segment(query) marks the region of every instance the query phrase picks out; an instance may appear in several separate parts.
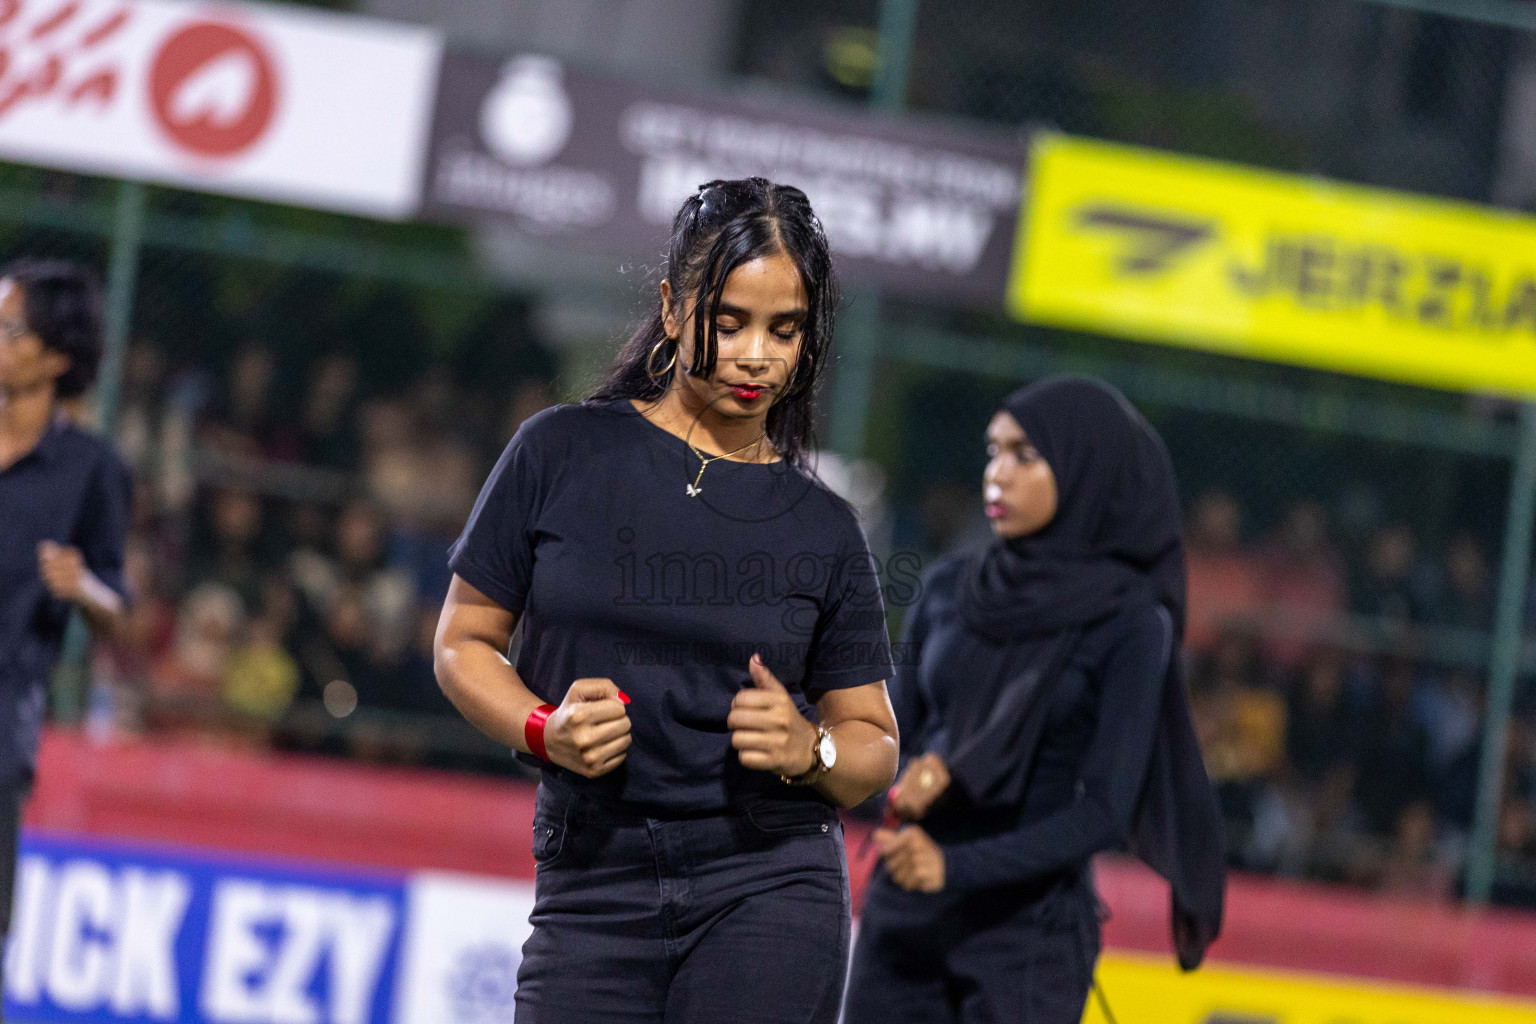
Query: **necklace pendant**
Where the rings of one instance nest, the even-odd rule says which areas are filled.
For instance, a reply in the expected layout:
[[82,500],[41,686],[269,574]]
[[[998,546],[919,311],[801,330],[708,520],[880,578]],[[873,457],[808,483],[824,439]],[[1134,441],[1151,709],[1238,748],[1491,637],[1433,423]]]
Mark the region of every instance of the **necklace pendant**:
[[686,494],[691,497],[696,496],[701,492],[702,488],[691,484],[685,484],[685,490]]

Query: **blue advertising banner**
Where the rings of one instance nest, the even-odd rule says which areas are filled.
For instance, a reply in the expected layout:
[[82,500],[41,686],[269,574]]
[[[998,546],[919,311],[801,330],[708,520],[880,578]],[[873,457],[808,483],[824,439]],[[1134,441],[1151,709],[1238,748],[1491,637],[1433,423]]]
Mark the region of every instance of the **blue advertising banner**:
[[405,921],[406,878],[363,870],[332,871],[195,851],[61,838],[28,832],[23,838],[17,874],[16,900],[4,964],[5,1018],[15,1022],[205,1022],[221,1024],[391,1024]]

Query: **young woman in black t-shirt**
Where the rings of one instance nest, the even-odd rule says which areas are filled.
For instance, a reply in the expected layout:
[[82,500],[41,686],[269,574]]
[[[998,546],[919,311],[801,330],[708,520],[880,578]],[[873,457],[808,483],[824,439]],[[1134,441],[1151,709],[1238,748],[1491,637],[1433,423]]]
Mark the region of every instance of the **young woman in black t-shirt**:
[[[437,635],[437,675],[446,693],[474,725],[543,767],[534,820],[535,908],[518,980],[518,1022],[827,1022],[838,1018],[850,931],[847,869],[835,806],[852,806],[890,785],[896,771],[896,727],[884,683],[891,671],[883,605],[863,531],[849,506],[819,482],[809,467],[810,400],[830,342],[836,293],[825,236],[803,192],[756,178],[710,182],[686,200],[675,221],[657,307],[622,349],[606,381],[583,403],[550,408],[526,421],[504,451],[449,557],[454,576]],[[515,669],[503,655],[519,620],[525,632]]]

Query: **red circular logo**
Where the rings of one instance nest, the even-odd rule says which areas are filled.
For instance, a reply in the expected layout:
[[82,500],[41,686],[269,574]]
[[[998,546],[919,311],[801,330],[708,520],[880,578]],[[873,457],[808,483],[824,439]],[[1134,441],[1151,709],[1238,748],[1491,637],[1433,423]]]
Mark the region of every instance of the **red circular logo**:
[[255,144],[271,123],[277,104],[277,77],[271,58],[255,38],[226,23],[203,22],[187,25],[168,38],[155,56],[150,73],[150,97],[155,116],[166,133],[179,146],[201,157],[224,158],[233,156]]

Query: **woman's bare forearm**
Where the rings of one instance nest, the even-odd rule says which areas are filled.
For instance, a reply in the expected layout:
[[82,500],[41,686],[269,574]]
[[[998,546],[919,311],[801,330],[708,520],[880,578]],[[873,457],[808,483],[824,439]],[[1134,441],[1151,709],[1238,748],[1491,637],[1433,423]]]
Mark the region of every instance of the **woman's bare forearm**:
[[87,570],[82,574],[80,592],[75,602],[92,631],[103,637],[111,637],[120,627],[123,619],[124,603],[120,595]]
[[817,783],[817,789],[840,807],[854,807],[874,795],[885,791],[895,781],[898,759],[896,736],[876,723],[858,718],[828,723],[837,748],[837,759],[833,768]]
[[523,752],[529,752],[523,729],[530,713],[544,702],[529,690],[507,658],[485,640],[467,637],[440,645],[435,660],[435,671],[441,689],[468,722],[495,741]]

